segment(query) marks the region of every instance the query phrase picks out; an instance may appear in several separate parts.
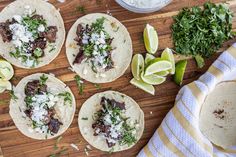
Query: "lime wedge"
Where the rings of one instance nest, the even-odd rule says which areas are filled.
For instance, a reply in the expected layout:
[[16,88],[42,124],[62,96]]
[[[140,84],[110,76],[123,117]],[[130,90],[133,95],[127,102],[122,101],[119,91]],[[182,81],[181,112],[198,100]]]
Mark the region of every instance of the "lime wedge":
[[11,90],[12,88],[12,86],[10,82],[6,80],[0,80],[0,93],[4,92],[6,90]]
[[140,80],[140,75],[143,70],[144,72],[144,59],[142,55],[141,54],[138,54],[134,55],[134,56],[132,60],[131,67],[131,68],[133,76],[135,79]]
[[162,52],[161,57],[161,58],[168,61],[172,64],[172,68],[168,71],[170,71],[170,74],[174,74],[175,72],[175,63],[174,56],[171,50],[172,49],[167,48]]
[[165,77],[159,76],[155,74],[150,75],[146,76],[144,76],[144,72],[142,72],[141,75],[141,79],[146,83],[152,85],[157,85],[162,83],[167,79]]
[[8,62],[4,60],[0,60],[0,78],[4,80],[9,80],[13,77],[14,73],[14,70],[11,64]]
[[130,83],[139,88],[145,91],[150,94],[154,95],[155,93],[155,88],[151,85],[146,83],[141,80],[136,80],[134,77],[130,82]]
[[156,30],[151,25],[147,24],[144,30],[143,36],[144,38],[144,43],[147,51],[152,54],[155,54],[158,48],[158,36]]
[[178,62],[177,62],[175,66],[176,70],[175,71],[174,80],[176,84],[181,85],[183,80],[183,78],[185,71],[187,63],[187,60],[182,60]]
[[148,53],[146,53],[145,62],[145,64],[148,64],[149,62],[150,61],[156,58],[155,57],[155,56],[152,55]]
[[169,73],[169,71],[161,71],[154,74],[157,74],[155,75],[162,76],[167,76]]
[[172,68],[172,64],[168,61],[160,59],[161,58],[158,58],[151,60],[145,70],[145,74],[144,74],[145,76],[153,74],[158,72],[170,70]]

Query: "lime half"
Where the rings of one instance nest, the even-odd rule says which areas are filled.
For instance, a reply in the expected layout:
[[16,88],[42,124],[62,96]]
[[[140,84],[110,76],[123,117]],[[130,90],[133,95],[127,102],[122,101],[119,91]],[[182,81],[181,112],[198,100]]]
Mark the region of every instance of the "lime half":
[[183,80],[183,78],[185,71],[187,63],[187,60],[180,60],[182,61],[177,62],[175,66],[176,70],[175,69],[174,81],[176,84],[181,85]]
[[136,80],[134,77],[130,82],[130,83],[139,88],[150,94],[154,95],[155,93],[155,88],[151,85],[146,83],[141,80]]
[[145,70],[145,74],[144,74],[145,76],[153,74],[158,72],[170,70],[172,68],[172,64],[168,61],[160,59],[161,58],[157,58],[152,60],[149,62],[149,64]]
[[0,80],[0,93],[4,92],[6,90],[11,90],[12,88],[12,86],[10,82],[6,80]]
[[165,77],[159,76],[155,74],[150,75],[146,76],[142,75],[144,74],[142,71],[141,75],[141,79],[146,83],[153,85],[157,85],[162,83],[167,79]]
[[147,24],[144,30],[144,33],[143,34],[145,47],[148,52],[152,54],[155,54],[158,48],[158,35],[155,29],[151,25]]
[[165,70],[167,71],[162,71],[155,73],[156,75],[161,76],[167,76],[169,73],[169,71]]
[[134,55],[134,56],[132,60],[131,67],[131,68],[133,76],[135,79],[140,80],[140,75],[143,70],[144,72],[144,59],[142,55],[141,54],[138,54]]
[[0,78],[4,80],[9,80],[13,77],[14,73],[14,70],[11,64],[8,62],[4,60],[0,60]]
[[172,49],[167,48],[162,52],[161,57],[161,58],[168,61],[172,64],[172,68],[168,71],[170,71],[170,74],[174,74],[175,72],[175,63],[174,56],[171,50]]
[[153,54],[146,53],[145,62],[145,64],[148,64],[149,62],[150,61],[156,58],[154,57],[156,56],[151,55]]

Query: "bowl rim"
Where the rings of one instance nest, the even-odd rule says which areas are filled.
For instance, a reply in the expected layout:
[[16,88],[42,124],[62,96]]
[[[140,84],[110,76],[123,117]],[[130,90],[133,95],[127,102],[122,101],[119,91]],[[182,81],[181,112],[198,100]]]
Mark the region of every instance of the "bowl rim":
[[116,2],[124,8],[129,10],[133,12],[140,13],[149,13],[157,11],[161,9],[170,3],[171,3],[172,0],[165,0],[168,1],[168,2],[156,7],[153,7],[149,8],[151,7],[142,8],[131,5],[123,0],[115,0]]

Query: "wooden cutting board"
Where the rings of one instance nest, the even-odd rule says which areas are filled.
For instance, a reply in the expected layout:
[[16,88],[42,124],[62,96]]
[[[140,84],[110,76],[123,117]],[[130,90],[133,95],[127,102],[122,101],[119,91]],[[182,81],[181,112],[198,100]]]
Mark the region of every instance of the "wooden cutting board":
[[[77,104],[77,110],[73,122],[68,130],[62,136],[62,138],[58,145],[60,147],[69,148],[64,156],[76,157],[81,156],[87,156],[84,150],[88,144],[82,137],[78,128],[77,120],[78,116],[78,112],[81,106],[86,99],[96,93],[108,90],[115,90],[126,94],[132,97],[138,102],[145,114],[145,128],[144,133],[140,141],[132,149],[125,151],[111,154],[99,151],[94,148],[88,151],[89,156],[104,156],[112,156],[116,157],[127,156],[131,157],[135,156],[148,141],[167,113],[173,106],[175,97],[180,88],[170,78],[164,83],[156,87],[156,95],[152,96],[136,88],[129,83],[132,76],[129,68],[124,75],[112,83],[101,84],[101,89],[97,89],[94,84],[85,81],[85,89],[83,95],[79,95],[77,87],[74,78],[74,73],[68,69],[69,65],[65,53],[65,48],[64,46],[59,56],[50,64],[41,68],[33,70],[26,70],[15,67],[15,76],[12,82],[15,85],[25,76],[38,72],[53,73],[57,77],[64,81],[72,90],[76,98]],[[159,36],[159,54],[165,47],[173,47],[171,36],[171,31],[170,27],[173,21],[172,16],[177,14],[180,9],[184,7],[190,7],[196,5],[201,5],[208,0],[175,0],[169,5],[160,11],[150,14],[136,14],[128,11],[119,6],[114,0],[67,0],[63,4],[55,0],[50,0],[50,2],[60,9],[63,18],[65,23],[67,33],[72,25],[77,19],[85,14],[99,12],[108,13],[120,20],[128,29],[132,37],[133,43],[134,54],[139,53],[144,53],[145,49],[142,39],[142,32],[147,22],[152,25],[157,29]],[[21,134],[15,126],[9,114],[9,108],[8,106],[10,97],[8,91],[0,95],[0,157],[45,157],[60,150],[54,150],[54,145],[57,139],[43,141],[35,140],[28,138]],[[210,65],[217,57],[219,53],[206,61],[206,65],[203,69],[198,69],[193,60],[189,60],[184,79],[184,85],[196,79],[207,70]],[[233,0],[228,2],[235,16],[236,16],[236,0]],[[14,0],[0,0],[0,11],[1,9]],[[232,39],[224,44],[223,48],[219,51],[221,52],[235,41]],[[236,17],[233,17],[233,29],[236,30]],[[78,145],[79,151],[70,146],[71,143]],[[81,6],[85,7],[84,13],[77,10]],[[225,0],[211,0],[216,3],[223,2]]]

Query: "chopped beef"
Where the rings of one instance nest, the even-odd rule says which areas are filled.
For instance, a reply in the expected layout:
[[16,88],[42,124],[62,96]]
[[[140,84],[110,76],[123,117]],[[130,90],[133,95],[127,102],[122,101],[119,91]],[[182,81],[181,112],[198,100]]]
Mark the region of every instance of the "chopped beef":
[[109,53],[107,57],[108,58],[111,58],[109,60],[111,61],[109,62],[108,62],[106,67],[105,70],[106,71],[110,70],[110,69],[114,68],[114,61],[112,60],[111,53]]
[[9,27],[9,25],[13,24],[11,23],[14,23],[9,20],[8,20],[5,22],[0,23],[0,35],[1,35],[4,42],[10,42],[12,40],[12,36],[13,36],[11,31]]
[[106,142],[109,148],[113,147],[116,143],[109,142],[106,138]]
[[112,45],[111,44],[114,39],[115,38],[108,38],[107,40],[106,38],[106,42],[108,45]]
[[44,37],[51,43],[56,41],[56,34],[58,30],[56,26],[50,26],[46,28],[48,29],[47,30],[44,34]]
[[113,108],[117,107],[122,110],[125,110],[125,103],[124,102],[122,103],[115,101],[117,100],[111,99],[107,99],[104,97],[103,96],[101,100],[101,104],[104,108],[106,104],[108,104],[112,105],[112,109]]
[[105,125],[102,121],[99,121],[95,122],[93,125],[92,123],[92,127],[95,131],[94,132],[94,136],[100,135],[98,134],[100,133],[105,133],[105,136],[108,135],[110,127],[110,125]]
[[36,38],[32,44],[33,46],[32,45],[32,50],[35,50],[37,48],[43,49],[42,50],[46,48],[46,44],[47,44],[45,39],[43,38],[37,38],[37,40]]
[[64,125],[57,119],[53,118],[51,118],[49,123],[48,126],[49,130],[53,133],[57,133],[59,131],[60,127],[60,125]]
[[52,119],[55,114],[55,112],[54,108],[50,108],[52,109],[48,109],[48,113],[45,117],[45,123],[49,124],[51,119]]
[[83,28],[81,24],[78,24],[76,31],[76,35],[79,36],[81,36],[83,33]]
[[32,16],[32,19],[41,20],[43,20],[43,16],[41,15],[36,14]]
[[[96,45],[91,45],[91,39],[95,38],[93,37],[91,37],[95,34],[99,35],[99,32],[94,32],[93,23],[90,27],[89,23],[84,26],[82,24],[78,24],[76,30],[76,36],[74,40],[75,40],[77,45],[80,47],[79,50],[79,51],[75,57],[73,64],[79,64],[85,59],[91,59],[92,63],[92,69],[96,74],[98,70],[96,66],[100,67],[103,70],[107,71],[113,68],[114,68],[114,63],[111,56],[111,50],[106,50],[106,53],[109,55],[104,56],[106,55],[99,54],[104,58],[103,62],[101,61],[96,61],[99,63],[94,64],[93,58],[94,59],[95,57],[96,59],[95,54],[92,53],[98,51],[98,54],[100,50],[95,50]],[[107,35],[105,38],[105,45],[111,45],[113,38],[107,38]],[[86,52],[86,55],[84,50],[88,50],[88,52]],[[85,45],[88,45],[89,48],[85,47]],[[106,36],[106,32],[102,32],[105,33]],[[105,64],[105,68],[104,66]]]
[[[40,37],[34,40],[34,41],[30,43],[31,47],[32,48],[30,48],[28,53],[30,53],[34,55],[34,53],[33,53],[35,49],[40,48],[42,51],[43,52],[41,56],[40,57],[44,56],[44,49],[45,49],[47,44],[47,40],[44,38]],[[37,57],[39,56],[34,56]]]
[[40,85],[40,84],[39,80],[34,80],[32,81],[27,83],[25,89],[25,93],[27,96],[31,96],[37,94],[41,94],[47,91],[47,85]]
[[84,53],[83,55],[83,51],[84,50],[80,49],[78,54],[76,56],[74,62],[73,60],[73,64],[80,64],[85,58]]
[[31,109],[27,109],[23,112],[27,115],[26,116],[30,118],[32,114]]
[[106,138],[111,139],[113,140],[111,141],[110,141],[106,139],[106,142],[109,148],[114,146],[117,143],[111,142],[114,140],[118,141],[118,140],[122,139],[122,134],[118,134],[118,136],[116,138],[112,137],[111,133],[111,129],[112,125],[108,123],[104,122],[104,120],[109,111],[107,109],[109,106],[109,104],[112,109],[116,108],[120,108],[118,109],[123,110],[125,109],[125,103],[117,102],[116,100],[112,99],[108,99],[102,96],[100,104],[102,105],[102,109],[97,112],[97,116],[98,116],[96,121],[92,125],[93,130],[94,128],[94,136],[98,136],[100,134],[104,135]]

